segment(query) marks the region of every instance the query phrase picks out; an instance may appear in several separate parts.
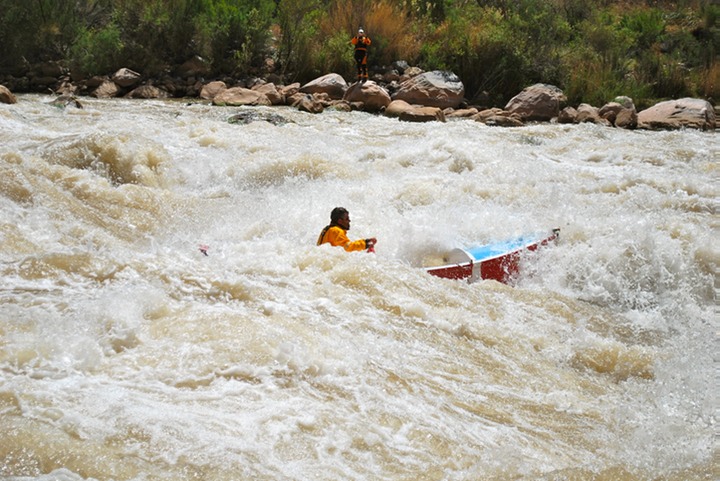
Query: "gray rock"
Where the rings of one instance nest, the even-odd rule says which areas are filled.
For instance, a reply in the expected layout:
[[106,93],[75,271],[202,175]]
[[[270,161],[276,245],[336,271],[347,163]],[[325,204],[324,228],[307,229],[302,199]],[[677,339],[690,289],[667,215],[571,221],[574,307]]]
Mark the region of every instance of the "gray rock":
[[518,114],[523,120],[538,121],[548,121],[559,116],[561,105],[565,103],[567,100],[562,90],[554,86],[545,84],[536,84],[526,88],[520,93],[511,99],[505,107],[505,111]]
[[401,112],[399,116],[399,120],[409,122],[425,122],[436,121],[445,122],[445,117],[442,109],[436,107],[425,106],[421,107],[417,107]]
[[330,99],[339,100],[343,99],[345,92],[348,88],[348,84],[340,74],[331,73],[308,82],[300,88],[300,92],[307,94],[313,94],[324,93],[328,95]]
[[266,122],[276,125],[283,125],[289,122],[288,120],[280,115],[273,113],[263,112],[259,112],[252,110],[254,111],[244,111],[231,116],[228,120],[229,123],[234,124],[240,124],[245,125],[250,123],[259,121]]
[[10,104],[14,104],[17,102],[17,98],[15,96],[8,88],[3,85],[0,85],[0,103]]
[[142,78],[141,74],[138,73],[127,68],[121,68],[113,74],[111,79],[119,86],[123,88],[131,87],[139,83]]
[[384,110],[391,102],[390,95],[381,87],[373,81],[368,81],[364,82],[359,82],[351,85],[345,93],[343,100],[352,103],[363,103],[363,110],[370,112],[378,112]]
[[271,105],[270,100],[263,93],[242,87],[234,87],[225,90],[217,94],[213,99],[213,104],[221,106],[263,105]]
[[716,119],[714,110],[711,104],[707,101],[702,99],[687,98],[665,101],[638,113],[638,128],[655,130],[658,129],[677,129],[685,127],[703,130],[714,130],[716,126]]
[[403,82],[392,96],[392,100],[402,100],[412,104],[417,104],[425,106],[444,108],[457,108],[464,100],[464,86],[458,76],[451,72],[447,71],[432,71],[417,75]]

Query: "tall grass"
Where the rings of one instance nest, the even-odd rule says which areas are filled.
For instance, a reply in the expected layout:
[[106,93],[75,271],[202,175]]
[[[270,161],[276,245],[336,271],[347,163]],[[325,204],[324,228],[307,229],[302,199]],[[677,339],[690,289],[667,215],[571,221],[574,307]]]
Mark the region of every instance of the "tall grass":
[[707,98],[711,98],[716,100],[720,99],[720,62],[716,61],[711,64],[711,65],[703,74],[699,76],[699,82],[702,90],[701,95]]
[[[351,60],[354,52],[349,40],[356,34],[358,27],[363,28],[372,41],[368,54],[370,65],[385,66],[396,60],[403,59],[410,62],[416,61],[419,50],[418,42],[415,37],[407,11],[401,6],[386,0],[349,2],[341,0],[334,0],[329,7],[328,15],[321,17],[318,44],[334,50],[336,54]],[[345,48],[340,48],[339,38],[343,37]],[[343,60],[341,65],[348,65]],[[349,65],[353,65],[352,60]]]

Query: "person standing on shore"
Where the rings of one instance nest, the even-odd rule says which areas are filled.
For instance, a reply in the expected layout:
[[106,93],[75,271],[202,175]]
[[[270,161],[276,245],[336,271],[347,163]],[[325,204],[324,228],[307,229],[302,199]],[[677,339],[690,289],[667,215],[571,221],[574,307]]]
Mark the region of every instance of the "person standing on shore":
[[350,40],[355,49],[354,52],[354,56],[357,68],[358,81],[363,81],[368,79],[367,56],[367,47],[371,44],[371,40],[365,33],[362,27],[358,31],[357,35]]
[[374,246],[377,242],[377,238],[360,239],[352,242],[347,236],[347,232],[350,228],[350,220],[349,213],[344,207],[337,207],[331,211],[331,223],[322,230],[317,242],[318,246],[328,242],[333,246],[341,246],[348,252],[365,250],[366,249],[370,252],[374,252]]

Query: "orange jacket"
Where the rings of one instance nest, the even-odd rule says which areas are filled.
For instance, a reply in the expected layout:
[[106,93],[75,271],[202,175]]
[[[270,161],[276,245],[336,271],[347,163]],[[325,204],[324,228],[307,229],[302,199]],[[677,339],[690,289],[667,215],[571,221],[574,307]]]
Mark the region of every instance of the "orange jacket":
[[354,45],[356,50],[367,50],[367,45],[368,47],[371,43],[371,39],[369,37],[365,36],[361,37],[356,36],[351,39],[351,43]]
[[318,239],[317,246],[325,243],[329,243],[333,246],[342,246],[347,252],[364,250],[368,247],[365,239],[361,239],[354,241],[350,241],[346,234],[346,231],[337,225],[329,225],[324,228]]

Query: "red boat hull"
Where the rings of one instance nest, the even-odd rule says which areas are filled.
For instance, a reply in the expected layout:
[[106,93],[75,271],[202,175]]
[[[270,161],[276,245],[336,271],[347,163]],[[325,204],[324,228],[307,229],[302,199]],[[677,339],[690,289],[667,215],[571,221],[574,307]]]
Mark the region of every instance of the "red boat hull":
[[424,269],[430,274],[437,277],[452,279],[467,279],[471,282],[480,279],[489,279],[508,284],[519,272],[521,256],[528,251],[535,251],[539,248],[557,240],[559,236],[559,229],[553,229],[552,233],[546,236],[539,236],[533,239],[520,238],[509,242],[489,246],[485,246],[467,251],[456,249],[453,254],[456,259],[455,263]]

